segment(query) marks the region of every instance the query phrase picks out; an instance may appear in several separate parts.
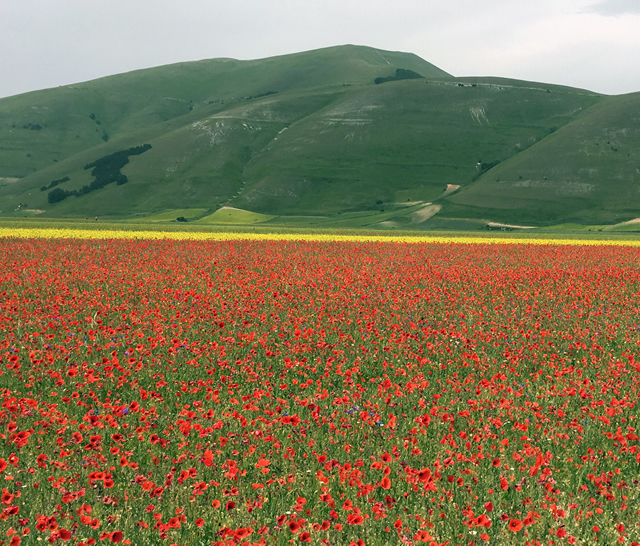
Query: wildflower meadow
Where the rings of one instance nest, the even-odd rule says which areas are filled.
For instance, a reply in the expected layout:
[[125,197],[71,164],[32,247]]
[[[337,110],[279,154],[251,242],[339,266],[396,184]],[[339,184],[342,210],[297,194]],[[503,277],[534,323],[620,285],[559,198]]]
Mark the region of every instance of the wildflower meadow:
[[6,233],[0,240],[0,545],[55,544],[279,545],[305,543],[324,545],[492,545],[640,544],[640,458],[638,425],[640,384],[640,254],[630,245],[507,244],[478,238],[472,241],[285,240],[264,237],[206,240],[17,237]]

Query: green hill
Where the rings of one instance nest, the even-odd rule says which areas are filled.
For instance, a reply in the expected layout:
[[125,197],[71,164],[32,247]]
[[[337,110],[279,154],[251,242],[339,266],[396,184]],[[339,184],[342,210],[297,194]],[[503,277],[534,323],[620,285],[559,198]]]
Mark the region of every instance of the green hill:
[[359,46],[343,46],[253,61],[239,61],[231,59],[217,59],[183,63],[136,71],[76,84],[18,95],[0,100],[0,177],[23,177],[77,152],[99,145],[108,139],[114,139],[196,111],[205,115],[213,110],[222,110],[235,103],[269,93],[342,85],[356,85],[372,83],[375,77],[391,75],[398,68],[407,68],[429,77],[448,77],[446,73],[413,54],[390,52]]
[[494,217],[509,221],[546,223],[564,221],[586,224],[607,224],[640,217],[640,211],[640,92],[628,95],[608,97],[582,113],[574,120],[526,151],[495,167],[476,183],[447,198],[446,214],[480,217]]
[[424,228],[466,224],[483,225],[479,220],[535,225],[565,222],[616,223],[640,216],[640,204],[636,205],[640,135],[633,117],[638,110],[640,94],[606,97],[580,89],[498,78],[455,78],[414,55],[357,46],[343,46],[253,61],[217,59],[147,69],[78,84],[0,99],[0,215],[56,217],[109,216],[115,218],[150,217],[155,223],[181,217],[206,223],[278,223]]

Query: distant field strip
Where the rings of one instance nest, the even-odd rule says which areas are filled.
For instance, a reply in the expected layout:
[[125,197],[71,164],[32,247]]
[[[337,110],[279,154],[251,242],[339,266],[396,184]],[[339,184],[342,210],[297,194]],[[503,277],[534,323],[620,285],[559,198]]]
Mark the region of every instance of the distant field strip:
[[554,245],[611,246],[640,246],[640,240],[606,240],[584,239],[532,238],[469,236],[397,236],[324,234],[283,233],[199,232],[130,231],[123,230],[38,229],[34,228],[0,228],[0,238],[49,239],[93,239],[98,240],[121,239],[152,240],[200,240],[204,241],[229,240],[311,241],[326,242],[383,242],[408,243],[513,244]]

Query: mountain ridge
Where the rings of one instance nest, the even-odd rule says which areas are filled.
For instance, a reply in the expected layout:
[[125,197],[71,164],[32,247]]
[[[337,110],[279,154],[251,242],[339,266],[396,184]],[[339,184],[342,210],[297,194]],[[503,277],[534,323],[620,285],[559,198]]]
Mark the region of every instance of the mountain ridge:
[[[546,224],[579,217],[583,222],[613,222],[640,215],[635,189],[640,133],[630,116],[640,104],[640,94],[606,96],[583,89],[495,77],[455,77],[413,54],[349,45],[254,60],[213,59],[142,69],[67,86],[0,99],[0,214],[22,216],[28,209],[46,217],[108,216],[130,218],[177,210],[203,210],[211,214],[225,205],[269,216],[322,216],[398,212],[398,219],[384,226],[402,224],[402,202],[438,203],[438,213],[413,227],[426,230],[447,216],[498,222]],[[83,166],[110,155],[144,145],[150,148],[121,168],[125,182],[80,195],[91,180]],[[611,142],[626,153],[583,154],[586,144]],[[51,204],[42,188],[65,177],[59,187],[71,196]],[[615,199],[610,180],[619,180]],[[584,167],[599,160],[603,167]],[[546,164],[550,167],[546,175],[538,171]],[[443,196],[446,187],[460,188]]]

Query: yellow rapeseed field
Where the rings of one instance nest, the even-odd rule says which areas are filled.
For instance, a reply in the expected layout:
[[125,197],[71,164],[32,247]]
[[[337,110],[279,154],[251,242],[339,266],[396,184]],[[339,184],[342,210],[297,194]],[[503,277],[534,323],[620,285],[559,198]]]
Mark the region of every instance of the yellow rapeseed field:
[[15,228],[0,228],[0,238],[37,238],[60,239],[96,239],[100,240],[117,239],[160,240],[200,240],[205,241],[228,240],[314,241],[323,242],[369,242],[420,243],[506,244],[565,245],[581,245],[594,246],[598,245],[627,246],[640,246],[640,240],[600,240],[586,239],[532,238],[449,236],[428,236],[424,235],[408,236],[347,235],[335,234],[273,233],[211,232],[181,232],[65,229]]

